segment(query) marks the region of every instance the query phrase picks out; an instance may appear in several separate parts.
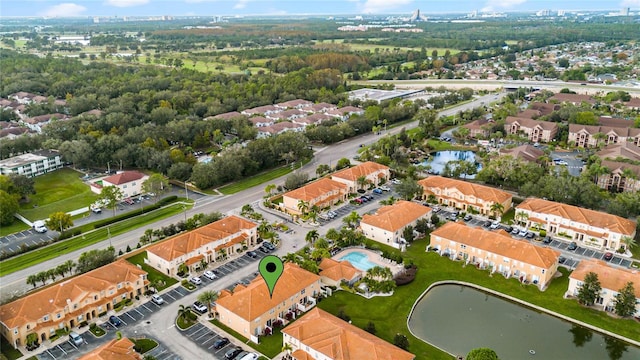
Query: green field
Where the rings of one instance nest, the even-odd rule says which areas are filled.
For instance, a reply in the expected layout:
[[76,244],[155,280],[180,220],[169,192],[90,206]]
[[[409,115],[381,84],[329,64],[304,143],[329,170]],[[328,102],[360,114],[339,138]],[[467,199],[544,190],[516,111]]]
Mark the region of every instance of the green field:
[[283,344],[283,336],[280,329],[276,329],[274,334],[267,336],[261,336],[259,340],[260,344],[256,344],[240,334],[216,320],[209,321],[214,325],[220,328],[242,342],[270,358],[274,357],[281,352]]
[[69,168],[65,168],[40,176],[34,178],[36,194],[29,196],[29,203],[22,204],[18,213],[32,221],[44,219],[48,218],[50,214],[59,211],[67,212],[88,206],[98,198],[97,194],[91,192],[90,187],[81,180],[82,174]]
[[24,355],[18,350],[14,349],[12,345],[6,340],[4,336],[0,336],[0,344],[1,354],[9,360],[13,360],[21,358]]
[[472,283],[521,299],[525,301],[632,339],[640,339],[640,324],[634,320],[615,319],[605,312],[584,308],[577,301],[563,298],[568,286],[568,270],[560,268],[562,277],[554,279],[548,288],[543,292],[531,285],[523,285],[516,279],[507,279],[498,275],[489,276],[489,272],[478,270],[473,266],[463,266],[462,262],[454,262],[433,252],[425,253],[426,240],[420,240],[413,243],[406,253],[401,254],[407,259],[411,259],[418,267],[416,279],[412,283],[397,288],[392,297],[377,297],[367,300],[357,295],[340,291],[319,303],[319,307],[335,315],[341,310],[351,317],[354,324],[362,328],[371,320],[377,329],[376,335],[392,343],[397,332],[406,335],[410,342],[409,351],[417,355],[416,359],[452,359],[449,355],[412,336],[407,329],[407,318],[414,303],[429,286],[437,281],[456,280]]
[[[233,194],[264,183],[280,177],[289,173],[292,172],[292,167],[289,165],[255,175],[245,179],[224,186],[217,189],[220,192],[226,195]],[[296,163],[294,168],[298,168],[300,163]],[[308,160],[303,162],[303,165],[309,162]]]
[[115,236],[136,229],[182,212],[183,212],[183,204],[176,204],[133,218],[128,219],[111,225],[103,227],[68,240],[66,240],[4,260],[0,264],[0,276],[4,276],[11,273],[27,268],[42,262],[70,252],[82,249],[88,246],[108,239],[108,235]]
[[7,235],[16,233],[30,228],[29,225],[28,225],[17,219],[10,225],[8,226],[0,226],[0,236],[5,236]]

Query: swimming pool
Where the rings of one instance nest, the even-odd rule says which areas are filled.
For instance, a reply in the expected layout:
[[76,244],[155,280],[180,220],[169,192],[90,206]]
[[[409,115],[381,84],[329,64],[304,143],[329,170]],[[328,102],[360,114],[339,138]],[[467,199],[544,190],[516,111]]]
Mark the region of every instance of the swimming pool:
[[378,265],[368,260],[368,256],[361,252],[355,251],[339,258],[339,260],[346,260],[350,262],[353,266],[360,270],[365,271]]

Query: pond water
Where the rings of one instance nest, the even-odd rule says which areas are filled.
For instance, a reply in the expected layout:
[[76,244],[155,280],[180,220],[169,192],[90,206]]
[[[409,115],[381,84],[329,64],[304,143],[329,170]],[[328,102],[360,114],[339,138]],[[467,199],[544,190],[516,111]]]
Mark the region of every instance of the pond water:
[[[441,174],[448,162],[460,160],[476,164],[476,172],[481,170],[482,168],[480,163],[476,163],[476,157],[474,151],[457,151],[450,150],[446,151],[440,151],[430,154],[431,156],[420,165],[431,166],[430,174]],[[471,175],[463,175],[464,178],[471,179],[475,178],[475,174]]]
[[409,321],[409,327],[417,337],[454,355],[465,355],[474,348],[487,347],[495,350],[500,359],[551,359],[636,360],[640,359],[640,348],[576,325],[466,286],[458,285],[441,285],[433,288],[418,302]]

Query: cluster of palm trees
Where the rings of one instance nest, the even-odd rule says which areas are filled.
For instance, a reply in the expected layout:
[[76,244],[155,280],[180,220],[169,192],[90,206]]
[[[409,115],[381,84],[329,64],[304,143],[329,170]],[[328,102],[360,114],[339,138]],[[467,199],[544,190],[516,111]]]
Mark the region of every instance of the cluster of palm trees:
[[314,205],[310,206],[309,202],[303,200],[299,200],[297,204],[297,207],[301,214],[306,217],[314,223],[318,220],[317,219],[320,209],[317,205]]
[[64,277],[68,274],[71,275],[76,265],[73,260],[67,260],[67,261],[59,265],[55,268],[40,272],[36,274],[29,275],[26,280],[26,283],[33,286],[35,289],[37,282],[42,282],[43,287],[45,285],[47,280],[49,279],[53,282],[58,277],[56,276]]
[[393,279],[393,275],[391,271],[388,267],[375,266],[369,269],[368,269],[363,282],[367,284],[367,286],[371,292],[379,292],[388,293],[394,290],[397,285]]

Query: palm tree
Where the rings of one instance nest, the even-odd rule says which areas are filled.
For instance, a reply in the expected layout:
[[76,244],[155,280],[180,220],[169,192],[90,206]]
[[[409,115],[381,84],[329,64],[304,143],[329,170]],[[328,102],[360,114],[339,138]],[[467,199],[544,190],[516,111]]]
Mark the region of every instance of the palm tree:
[[310,246],[313,246],[314,242],[319,238],[319,234],[317,230],[313,229],[315,230],[311,230],[306,234],[305,239],[307,243],[309,243]]
[[496,202],[495,202],[491,205],[490,210],[494,215],[497,213],[499,214],[498,217],[501,217],[504,211],[504,205],[500,203]]
[[276,188],[276,185],[274,184],[270,184],[266,186],[265,189],[264,189],[267,195],[267,197],[270,197],[272,193]]
[[355,226],[360,220],[361,218],[359,214],[355,211],[352,211],[350,214],[343,218],[343,222],[349,227]]
[[[76,265],[74,261],[72,260],[66,260],[62,265],[64,266],[65,272],[66,273],[67,271],[70,275],[72,272]],[[64,277],[64,274],[63,275]]]
[[309,209],[309,203],[303,200],[299,200],[297,204],[297,207],[299,211],[303,214],[306,214]]
[[330,228],[325,235],[326,238],[331,240],[336,241],[340,239],[341,238],[341,234],[334,228]]
[[190,308],[185,306],[185,305],[180,304],[179,306],[178,313],[178,318],[183,319],[181,320],[186,320],[188,315],[190,312]]
[[631,237],[627,236],[625,236],[621,238],[621,242],[625,245],[625,249],[628,250],[629,250],[637,245],[636,241]]
[[38,273],[34,276],[38,279],[36,280],[42,282],[43,287],[46,283],[47,277],[47,273],[46,271],[42,271]]
[[297,261],[298,257],[296,253],[289,253],[284,256],[283,257],[282,259],[284,262],[297,263]]
[[357,178],[356,181],[360,189],[366,188],[365,187],[368,183],[368,181],[366,177],[365,176],[361,176]]
[[56,280],[57,274],[56,269],[50,269],[46,271],[46,276],[52,280],[52,282]]
[[211,303],[215,302],[216,301],[218,297],[218,293],[212,290],[207,290],[200,293],[197,298],[201,303],[206,304],[208,309],[208,313],[211,314]]
[[26,282],[29,285],[31,285],[35,288],[38,281],[38,279],[37,275],[33,274],[27,277]]
[[289,357],[290,357],[291,352],[293,349],[293,348],[289,343],[285,343],[282,348],[281,350],[282,352],[286,352],[288,358]]
[[258,227],[257,230],[258,233],[261,238],[264,238],[264,234],[272,230],[272,226],[267,222],[266,221],[262,221]]

